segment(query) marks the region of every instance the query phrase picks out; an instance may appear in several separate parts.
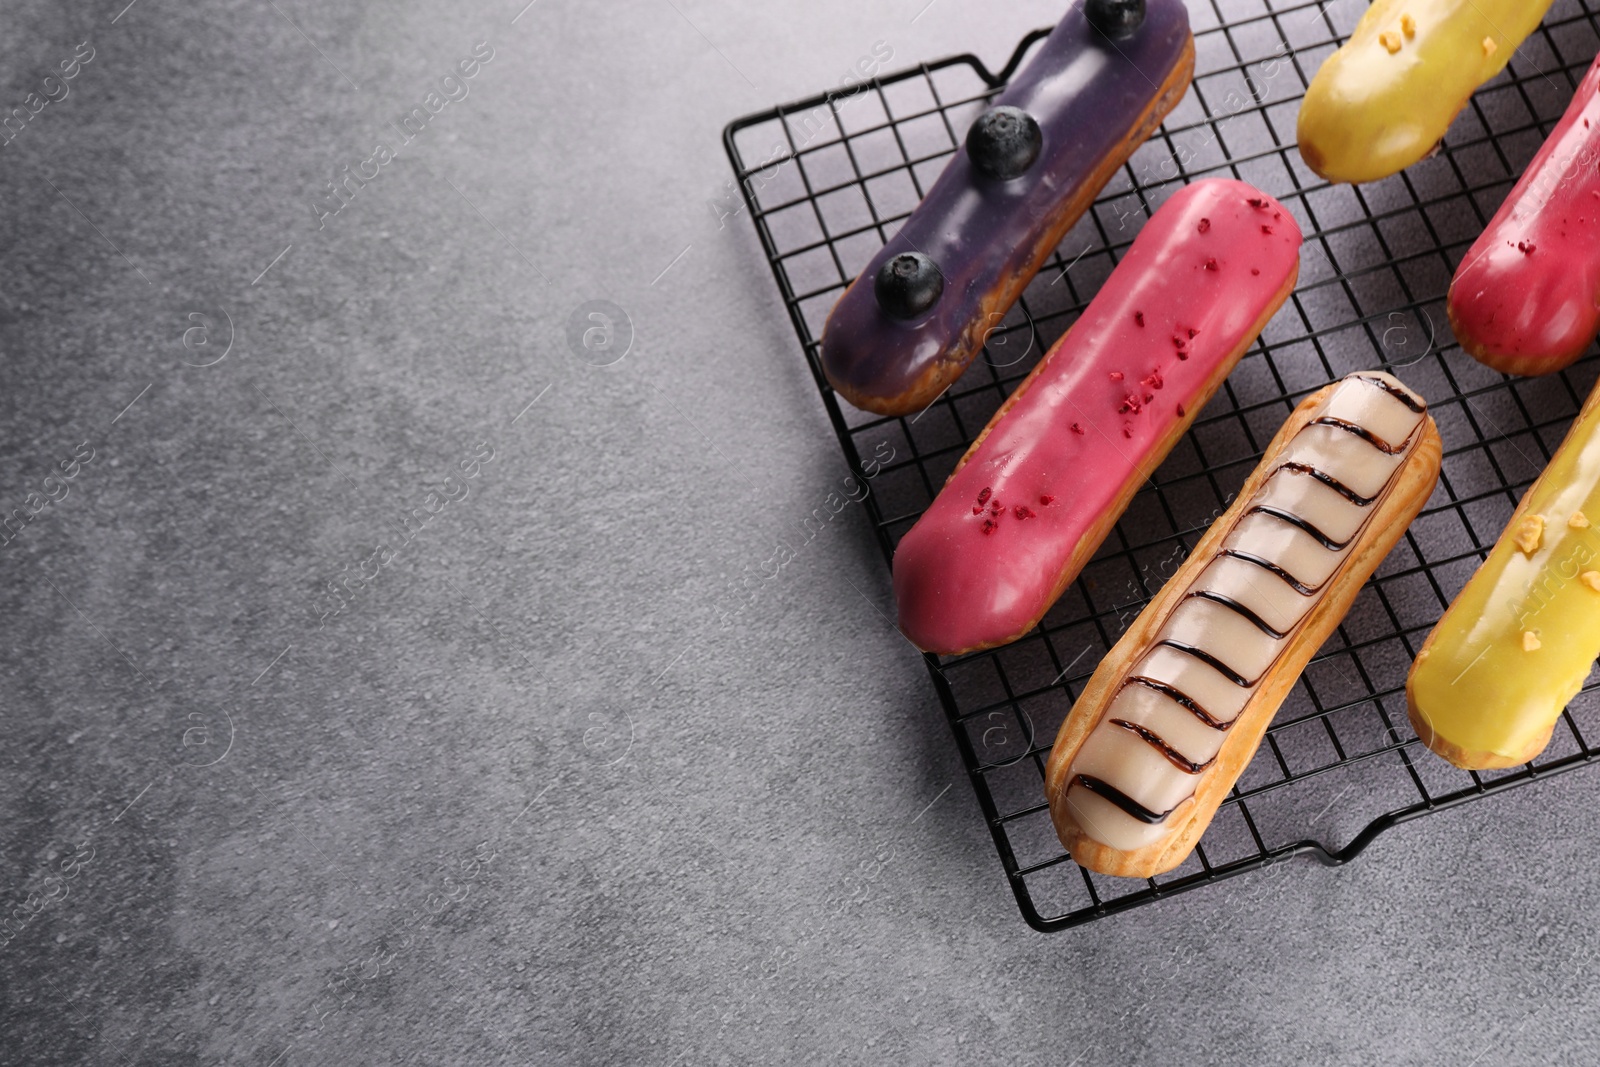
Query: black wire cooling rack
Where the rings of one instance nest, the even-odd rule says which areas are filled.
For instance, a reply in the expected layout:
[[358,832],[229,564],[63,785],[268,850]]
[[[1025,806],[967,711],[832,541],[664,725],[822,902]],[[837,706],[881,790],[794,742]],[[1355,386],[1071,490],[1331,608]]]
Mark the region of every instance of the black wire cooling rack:
[[[1592,685],[1569,707],[1551,745],[1535,763],[1503,772],[1463,773],[1426,751],[1407,725],[1403,684],[1415,650],[1498,537],[1521,494],[1544,467],[1597,376],[1594,354],[1559,376],[1513,380],[1483,368],[1452,344],[1443,303],[1454,268],[1562,113],[1600,44],[1599,0],[1560,0],[1502,75],[1476,95],[1435,157],[1372,186],[1330,186],[1305,167],[1294,146],[1295,115],[1309,77],[1354,27],[1365,0],[1268,5],[1259,0],[1190,0],[1198,56],[1194,88],[1063,242],[972,368],[931,407],[916,416],[887,418],[860,413],[835,397],[817,361],[820,331],[832,303],[922,197],[971,122],[1047,31],[1029,34],[997,75],[966,54],[864,82],[731,122],[723,138],[749,211],[850,467],[889,454],[866,500],[886,561],[993,411],[1082,310],[1150,214],[1182,184],[1205,175],[1233,175],[1274,194],[1306,232],[1299,289],[1126,513],[1092,563],[1036,630],[1009,647],[960,657],[928,657],[928,666],[1023,917],[1038,930],[1061,930],[1308,853],[1328,866],[1347,862],[1393,825],[1592,762],[1600,695]],[[1429,399],[1446,445],[1443,475],[1433,498],[1299,682],[1191,860],[1155,880],[1117,879],[1090,873],[1072,863],[1053,834],[1042,790],[1045,761],[1059,724],[1101,658],[1231,499],[1294,404],[1330,380],[1375,365],[1390,368]]]

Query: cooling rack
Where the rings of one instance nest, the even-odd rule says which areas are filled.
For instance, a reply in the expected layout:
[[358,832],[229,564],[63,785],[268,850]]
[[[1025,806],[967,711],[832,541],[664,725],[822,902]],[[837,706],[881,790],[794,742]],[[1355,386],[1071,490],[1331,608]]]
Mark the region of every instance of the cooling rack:
[[[1304,855],[1334,866],[1355,858],[1381,833],[1404,822],[1592,763],[1600,695],[1591,684],[1564,713],[1551,745],[1535,763],[1501,772],[1461,772],[1425,750],[1405,720],[1404,677],[1428,631],[1497,539],[1520,496],[1546,464],[1596,377],[1595,355],[1547,379],[1512,379],[1484,369],[1453,344],[1443,306],[1453,270],[1560,116],[1600,44],[1594,0],[1559,0],[1501,75],[1476,95],[1435,156],[1388,180],[1360,187],[1330,186],[1305,167],[1294,146],[1295,117],[1308,80],[1365,11],[1365,0],[1265,4],[1260,0],[1190,0],[1198,58],[1194,87],[1156,135],[1136,153],[1057,250],[967,373],[931,407],[914,416],[886,418],[859,412],[837,399],[820,370],[817,339],[832,303],[918,202],[972,122],[1048,30],[1028,34],[998,74],[967,54],[854,84],[730,123],[723,139],[752,220],[846,459],[872,486],[866,503],[886,561],[987,419],[1086,305],[1148,217],[1182,184],[1212,174],[1246,179],[1284,202],[1306,234],[1299,288],[1133,504],[1080,578],[1033,632],[1009,647],[958,657],[927,657],[929,672],[1024,919],[1040,931],[1062,930]],[[1386,367],[1428,397],[1447,449],[1436,493],[1285,702],[1264,742],[1188,863],[1146,881],[1099,876],[1074,865],[1052,832],[1041,783],[1055,731],[1099,661],[1232,498],[1282,421],[1302,397],[1350,371]]]

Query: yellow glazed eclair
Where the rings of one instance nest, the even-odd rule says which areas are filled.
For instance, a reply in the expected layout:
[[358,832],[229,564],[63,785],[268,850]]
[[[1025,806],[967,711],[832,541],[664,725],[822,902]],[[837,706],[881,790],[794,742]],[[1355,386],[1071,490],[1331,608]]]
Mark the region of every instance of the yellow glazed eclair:
[[1308,89],[1299,113],[1298,138],[1302,157],[1315,172],[1332,182],[1372,182],[1396,173],[1428,156],[1476,89],[1502,71],[1516,48],[1539,24],[1553,0],[1376,0],[1359,22],[1348,42],[1324,63]]
[[1438,754],[1464,769],[1506,768],[1530,761],[1546,747],[1559,714],[1580,690],[1600,651],[1600,533],[1593,524],[1600,521],[1600,390],[1595,389],[1550,465],[1522,500],[1504,534],[1431,633],[1413,665],[1406,685],[1410,720],[1420,739]]

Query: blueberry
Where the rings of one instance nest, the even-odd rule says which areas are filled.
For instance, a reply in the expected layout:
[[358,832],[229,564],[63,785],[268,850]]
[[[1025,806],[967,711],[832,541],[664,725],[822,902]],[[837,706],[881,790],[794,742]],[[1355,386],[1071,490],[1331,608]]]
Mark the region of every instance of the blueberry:
[[891,317],[908,320],[918,317],[936,304],[942,293],[944,282],[942,275],[931,259],[919,252],[901,253],[886,261],[877,273],[874,282],[874,292],[880,307]]
[[1143,24],[1145,17],[1145,0],[1086,0],[1086,14],[1090,24],[1107,38],[1122,39],[1132,36]]
[[1042,147],[1042,131],[1034,118],[1022,109],[1010,106],[998,106],[985,111],[971,126],[966,141],[967,152],[975,168],[990,178],[1001,180],[1016,178],[1028,170],[1036,160]]

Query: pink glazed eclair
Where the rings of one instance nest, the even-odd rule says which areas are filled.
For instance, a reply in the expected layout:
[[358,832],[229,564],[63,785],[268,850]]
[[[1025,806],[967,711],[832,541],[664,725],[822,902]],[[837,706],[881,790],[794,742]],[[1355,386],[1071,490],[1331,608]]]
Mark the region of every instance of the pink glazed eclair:
[[1144,481],[1151,475],[1296,286],[1302,234],[1279,202],[1240,180],[1210,179],[1184,187],[1151,218],[1092,302],[989,421],[928,509],[898,544],[892,578],[901,629],[920,650],[956,655],[1014,642],[1036,625],[1092,556]]
[[1579,359],[1600,330],[1600,143],[1600,62],[1598,58],[1579,86],[1571,105],[1486,229],[1464,257],[1449,290],[1447,315],[1464,350],[1490,368],[1507,374],[1540,375],[1557,372]]

